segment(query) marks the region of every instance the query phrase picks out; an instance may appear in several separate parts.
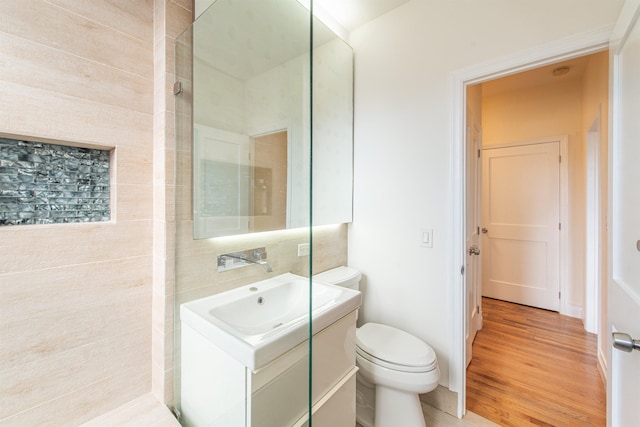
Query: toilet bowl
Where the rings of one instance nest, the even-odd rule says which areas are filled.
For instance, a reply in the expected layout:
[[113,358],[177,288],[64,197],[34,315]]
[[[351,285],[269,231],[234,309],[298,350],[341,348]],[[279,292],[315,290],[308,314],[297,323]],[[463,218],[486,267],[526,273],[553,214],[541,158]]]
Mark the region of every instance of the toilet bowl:
[[[356,330],[356,363],[359,368],[357,386],[357,421],[365,427],[425,427],[425,422],[420,401],[419,394],[431,391],[437,387],[440,373],[435,353],[430,346],[418,338],[404,331],[390,326],[377,323],[366,323]],[[340,267],[317,275],[313,279],[340,286],[344,286],[358,290],[361,273],[356,269],[349,267]],[[370,401],[373,394],[375,402]]]
[[356,362],[364,379],[375,385],[375,406],[374,427],[402,426],[425,427],[425,422],[420,401],[419,394],[431,391],[437,387],[439,378],[439,369],[434,351],[425,343],[416,337],[398,329],[386,325],[374,323],[367,323],[357,330]]

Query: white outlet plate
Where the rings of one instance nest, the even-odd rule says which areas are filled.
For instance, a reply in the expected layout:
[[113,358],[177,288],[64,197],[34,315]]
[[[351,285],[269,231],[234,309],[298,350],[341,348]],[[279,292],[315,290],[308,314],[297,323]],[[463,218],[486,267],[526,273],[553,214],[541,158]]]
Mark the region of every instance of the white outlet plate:
[[306,256],[310,255],[310,244],[308,243],[299,243],[298,246],[297,253],[299,257],[302,256]]

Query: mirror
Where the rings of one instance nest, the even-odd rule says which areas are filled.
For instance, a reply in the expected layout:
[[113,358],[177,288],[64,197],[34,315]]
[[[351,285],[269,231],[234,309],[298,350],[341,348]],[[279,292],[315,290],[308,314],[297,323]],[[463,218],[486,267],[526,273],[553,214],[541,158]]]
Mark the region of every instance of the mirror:
[[352,218],[353,110],[353,56],[351,48],[318,20],[314,18],[313,63],[311,68],[309,42],[309,11],[299,3],[276,0],[217,0],[193,24],[193,201],[194,239],[309,226],[310,195],[313,195],[313,225],[350,222]]

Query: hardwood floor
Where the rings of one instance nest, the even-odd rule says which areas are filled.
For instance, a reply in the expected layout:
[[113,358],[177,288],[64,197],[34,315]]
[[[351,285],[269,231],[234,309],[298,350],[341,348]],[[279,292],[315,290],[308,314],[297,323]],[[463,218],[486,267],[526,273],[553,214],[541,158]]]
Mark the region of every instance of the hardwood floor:
[[581,320],[561,315],[557,313],[487,298],[483,298],[483,329],[479,331],[473,344],[472,360],[467,371],[467,409],[502,426],[606,426],[606,405],[605,388],[597,368],[596,347],[596,335],[585,332]]

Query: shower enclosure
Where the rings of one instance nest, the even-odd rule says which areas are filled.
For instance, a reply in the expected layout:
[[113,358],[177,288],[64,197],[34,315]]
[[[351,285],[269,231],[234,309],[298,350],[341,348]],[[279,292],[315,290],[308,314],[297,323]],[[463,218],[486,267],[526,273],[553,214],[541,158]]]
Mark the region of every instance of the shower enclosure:
[[[182,394],[189,385],[182,382],[182,347],[180,308],[183,304],[286,273],[307,277],[310,288],[312,274],[346,263],[346,225],[352,217],[352,180],[353,64],[351,48],[311,13],[308,7],[295,0],[218,0],[212,3],[176,41],[174,94],[176,100],[175,201],[176,205],[174,322],[174,408],[184,425],[199,425],[183,415]],[[313,396],[314,370],[313,345],[310,339],[304,357],[307,375],[304,379],[278,387],[262,387],[251,395],[252,401],[266,401],[282,426],[312,425],[315,401]],[[270,425],[266,420],[249,415],[239,425]],[[221,256],[228,261],[238,256],[251,258],[240,265],[220,264]],[[208,396],[202,394],[198,398],[207,403]]]

